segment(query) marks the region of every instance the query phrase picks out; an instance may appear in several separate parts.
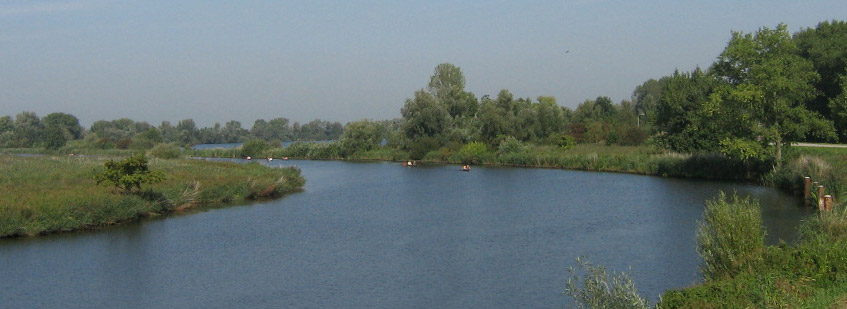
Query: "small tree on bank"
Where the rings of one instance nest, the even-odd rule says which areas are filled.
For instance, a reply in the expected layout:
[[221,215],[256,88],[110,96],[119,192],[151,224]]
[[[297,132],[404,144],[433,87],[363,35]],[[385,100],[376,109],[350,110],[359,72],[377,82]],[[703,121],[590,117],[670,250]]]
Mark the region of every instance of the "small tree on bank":
[[113,185],[126,194],[132,193],[134,188],[140,190],[143,183],[157,183],[164,180],[164,176],[161,172],[155,171],[150,171],[148,167],[148,162],[144,154],[135,154],[128,158],[121,161],[108,160],[104,165],[106,169],[94,177],[98,184],[105,183]]

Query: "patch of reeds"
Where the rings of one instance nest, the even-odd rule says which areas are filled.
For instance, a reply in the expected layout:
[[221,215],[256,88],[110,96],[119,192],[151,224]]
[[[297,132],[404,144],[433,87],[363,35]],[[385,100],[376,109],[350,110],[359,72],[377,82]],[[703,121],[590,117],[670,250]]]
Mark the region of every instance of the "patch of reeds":
[[566,283],[565,294],[573,298],[576,304],[581,308],[620,308],[643,309],[648,308],[648,303],[638,292],[632,280],[626,272],[616,272],[608,273],[605,267],[593,264],[584,258],[580,257],[576,259],[580,267],[579,269],[572,267],[568,269],[570,276]]
[[758,203],[749,198],[742,198],[734,194],[729,199],[722,191],[715,199],[706,202],[704,213],[699,225],[697,234],[698,252],[703,259],[700,269],[706,281],[732,277],[746,271],[751,271],[760,263],[762,251],[764,247],[764,229],[762,224],[761,209]]

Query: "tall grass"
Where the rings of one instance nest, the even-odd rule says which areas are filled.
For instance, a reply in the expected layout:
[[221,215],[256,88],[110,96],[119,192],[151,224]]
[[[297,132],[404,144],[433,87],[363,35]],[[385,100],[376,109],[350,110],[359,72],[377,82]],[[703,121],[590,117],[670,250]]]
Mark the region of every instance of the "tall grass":
[[706,281],[699,285],[679,290],[665,291],[657,308],[824,308],[845,303],[847,292],[847,215],[843,205],[839,205],[832,212],[824,212],[810,218],[801,225],[801,238],[797,245],[762,246],[761,226],[756,203],[750,200],[733,197],[728,199],[722,195],[707,205],[703,223],[707,228],[701,227],[698,237],[699,251],[704,260],[702,268]]
[[638,292],[629,274],[612,272],[611,276],[604,267],[595,265],[583,258],[576,258],[581,270],[572,267],[568,270],[571,275],[566,284],[565,294],[573,298],[577,305],[581,308],[619,308],[644,309],[648,308],[648,303]]
[[758,203],[749,198],[742,198],[734,194],[728,200],[725,193],[721,192],[714,200],[707,201],[702,219],[697,234],[698,252],[703,259],[701,271],[706,280],[715,280],[723,278],[730,278],[742,272],[753,270],[761,261],[761,256],[764,245],[764,230],[761,217],[761,209]]
[[122,194],[109,187],[96,185],[93,177],[101,169],[106,158],[87,157],[43,156],[31,157],[0,155],[0,237],[24,236],[93,228],[170,212],[229,203],[241,203],[248,200],[275,197],[300,189],[304,182],[299,170],[288,168],[270,168],[256,164],[240,164],[183,159],[179,160],[152,159],[149,165],[151,169],[165,172],[167,178],[161,183],[144,187],[141,194]]

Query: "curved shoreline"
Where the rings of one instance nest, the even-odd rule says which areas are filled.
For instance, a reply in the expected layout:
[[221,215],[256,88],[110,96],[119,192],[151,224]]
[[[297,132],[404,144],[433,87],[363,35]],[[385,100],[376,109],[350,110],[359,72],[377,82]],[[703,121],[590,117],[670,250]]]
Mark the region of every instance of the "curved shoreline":
[[96,185],[91,177],[106,158],[77,158],[42,156],[29,157],[0,156],[0,172],[7,177],[0,178],[0,196],[4,197],[0,202],[0,238],[25,238],[51,234],[85,230],[95,230],[108,226],[140,221],[145,218],[183,214],[215,208],[232,206],[269,199],[277,199],[302,189],[305,180],[297,168],[270,168],[256,164],[241,164],[183,159],[179,160],[151,160],[151,169],[167,171],[166,180],[161,184],[146,186],[143,191],[127,194],[116,193],[112,188]]

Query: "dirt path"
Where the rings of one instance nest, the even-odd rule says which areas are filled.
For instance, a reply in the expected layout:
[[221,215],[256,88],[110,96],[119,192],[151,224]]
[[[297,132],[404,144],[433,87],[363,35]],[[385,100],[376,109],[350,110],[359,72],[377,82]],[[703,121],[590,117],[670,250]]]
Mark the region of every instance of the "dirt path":
[[793,143],[792,146],[803,147],[812,147],[831,148],[847,148],[847,144],[830,144],[810,143]]

